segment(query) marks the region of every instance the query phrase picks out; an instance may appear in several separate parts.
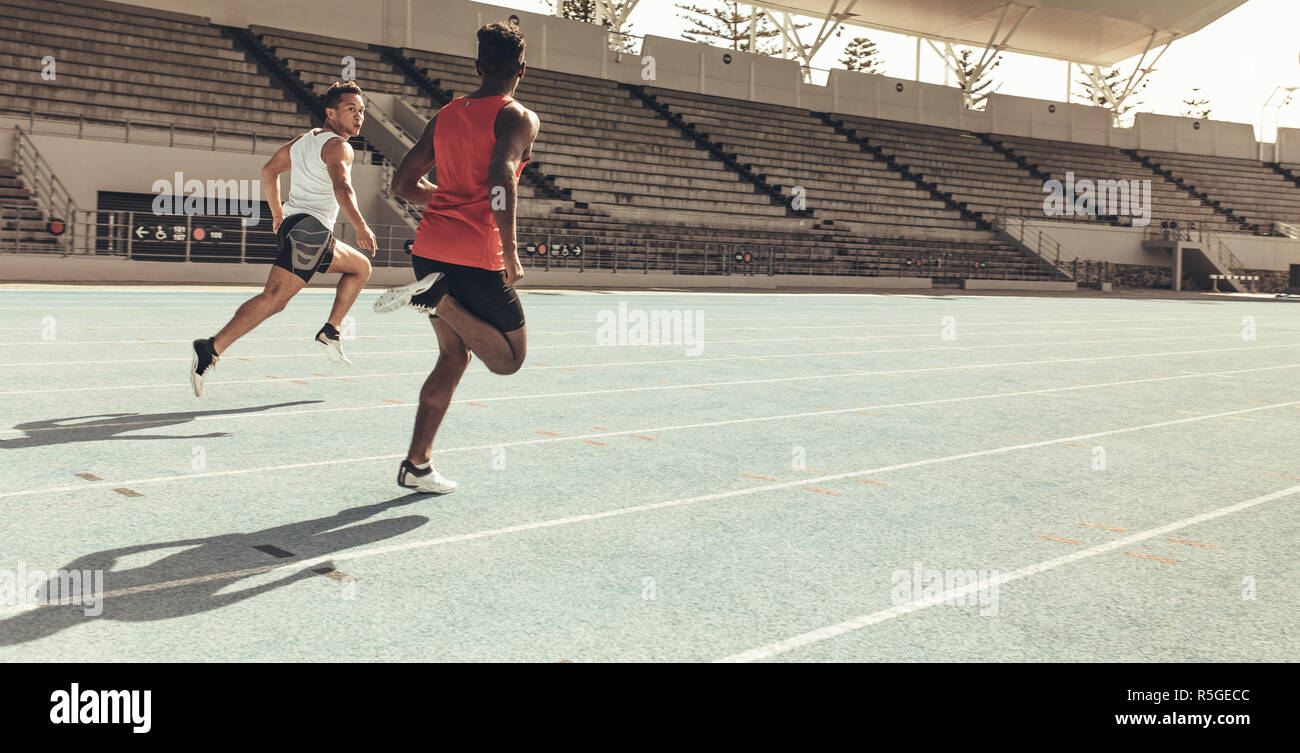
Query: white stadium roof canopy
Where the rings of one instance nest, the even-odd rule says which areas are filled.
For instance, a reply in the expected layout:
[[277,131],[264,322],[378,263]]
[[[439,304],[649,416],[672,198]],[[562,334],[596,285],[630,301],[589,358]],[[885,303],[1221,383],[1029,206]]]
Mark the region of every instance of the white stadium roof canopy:
[[1015,0],[787,0],[751,0],[754,5],[771,11],[810,16],[836,22],[979,48],[996,46],[1003,50],[1098,66],[1110,66],[1195,32],[1243,4],[1247,0]]

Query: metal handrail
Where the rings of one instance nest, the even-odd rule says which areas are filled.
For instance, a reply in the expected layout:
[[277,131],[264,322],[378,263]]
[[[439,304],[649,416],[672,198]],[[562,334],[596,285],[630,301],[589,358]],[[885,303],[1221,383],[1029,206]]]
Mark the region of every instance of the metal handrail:
[[[78,208],[70,193],[49,165],[21,126],[14,125],[14,167],[19,178],[47,221],[59,220],[66,221],[78,212]],[[60,237],[59,244],[66,250],[71,246],[72,237]]]
[[1244,264],[1235,255],[1223,240],[1221,236],[1213,235],[1212,237],[1215,243],[1216,252],[1221,265],[1232,274],[1239,274],[1245,270]]
[[999,228],[1024,245],[1034,250],[1036,254],[1058,271],[1074,280],[1074,274],[1063,265],[1062,255],[1064,250],[1059,242],[1039,228],[1033,228],[1032,244],[1029,239],[1031,231],[1023,214],[1018,210],[1013,214],[1009,208],[1002,207],[995,213],[994,222]]

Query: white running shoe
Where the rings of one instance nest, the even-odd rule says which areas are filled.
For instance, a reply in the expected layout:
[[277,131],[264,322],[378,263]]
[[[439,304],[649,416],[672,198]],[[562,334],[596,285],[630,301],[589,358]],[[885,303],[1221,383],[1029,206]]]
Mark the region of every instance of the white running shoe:
[[383,292],[375,303],[373,309],[377,313],[387,313],[408,306],[413,296],[426,292],[444,275],[440,272],[435,272],[421,279],[403,286],[391,288]]
[[194,340],[192,344],[193,353],[190,374],[190,379],[193,391],[196,397],[202,395],[204,378],[220,359],[213,346],[211,338]]
[[322,347],[331,361],[335,363],[352,366],[352,362],[346,356],[343,351],[341,344],[341,338],[336,330],[332,337],[327,329],[328,324],[316,334],[315,339]]
[[436,470],[431,467],[421,470],[408,460],[403,460],[399,470],[398,481],[400,486],[413,489],[419,492],[435,494],[445,494],[453,492],[457,487],[457,483],[441,476]]

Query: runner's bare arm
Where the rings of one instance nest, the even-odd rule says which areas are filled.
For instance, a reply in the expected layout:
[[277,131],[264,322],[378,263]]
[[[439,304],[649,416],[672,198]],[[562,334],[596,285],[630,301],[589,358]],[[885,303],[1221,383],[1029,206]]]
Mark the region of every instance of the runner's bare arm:
[[302,136],[300,135],[278,149],[262,168],[261,173],[261,184],[265,200],[269,206],[273,221],[272,231],[276,231],[283,220],[283,212],[279,188],[278,175],[291,169],[290,148]]
[[334,193],[339,205],[352,224],[356,232],[358,246],[374,254],[376,248],[375,237],[362,216],[356,204],[355,193],[350,181],[350,169],[354,156],[352,147],[344,139],[330,139],[322,149],[322,157],[326,165],[334,187]]
[[407,153],[392,178],[391,187],[394,194],[421,207],[427,206],[431,200],[436,189],[436,185],[429,181],[426,176],[435,167],[434,136],[436,116],[428,122],[420,139]]
[[495,122],[496,141],[488,172],[488,181],[490,205],[500,233],[507,284],[511,285],[522,276],[522,268],[518,260],[516,239],[517,176],[520,163],[530,151],[539,129],[539,121],[534,113],[516,102],[502,108]]

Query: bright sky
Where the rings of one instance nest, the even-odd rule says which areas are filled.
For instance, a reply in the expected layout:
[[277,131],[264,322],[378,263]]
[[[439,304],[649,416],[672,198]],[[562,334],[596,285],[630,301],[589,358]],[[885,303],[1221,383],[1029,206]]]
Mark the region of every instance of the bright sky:
[[[1277,86],[1300,86],[1300,43],[1295,36],[1300,27],[1300,0],[1251,0],[1192,36],[1175,41],[1159,62],[1141,99],[1147,102],[1136,110],[1179,115],[1194,86],[1202,88],[1198,98],[1209,100],[1213,119],[1253,124],[1258,138],[1263,104]],[[1066,63],[1023,55],[1006,54],[994,77],[1001,93],[1059,101],[1065,98]],[[866,36],[876,43],[883,56],[886,75],[911,79],[915,74],[915,38],[848,26],[839,38],[832,37],[813,61],[816,69],[838,68],[843,47],[855,36]],[[678,38],[686,25],[671,0],[642,0],[632,14],[630,33]],[[1265,114],[1264,140],[1273,141],[1276,125],[1300,128],[1300,90],[1291,105]],[[945,83],[945,67],[928,45],[922,43],[921,80],[933,83]],[[545,0],[496,0],[495,4],[541,13],[551,13],[551,4]],[[1120,64],[1126,76],[1137,61],[1136,57]],[[809,36],[821,26],[818,22],[801,33]],[[686,0],[707,7],[712,0]],[[1082,77],[1076,66],[1073,79]]]

